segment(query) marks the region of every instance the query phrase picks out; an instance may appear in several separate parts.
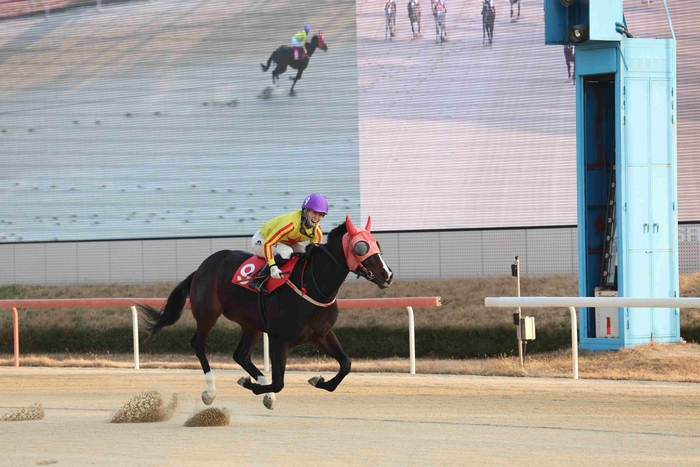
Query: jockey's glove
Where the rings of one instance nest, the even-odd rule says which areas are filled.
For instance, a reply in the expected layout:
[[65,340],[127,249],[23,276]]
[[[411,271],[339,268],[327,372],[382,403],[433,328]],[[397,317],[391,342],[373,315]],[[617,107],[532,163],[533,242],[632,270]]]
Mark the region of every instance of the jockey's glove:
[[275,265],[272,265],[270,269],[270,276],[275,279],[279,279],[282,278],[282,273],[280,269]]

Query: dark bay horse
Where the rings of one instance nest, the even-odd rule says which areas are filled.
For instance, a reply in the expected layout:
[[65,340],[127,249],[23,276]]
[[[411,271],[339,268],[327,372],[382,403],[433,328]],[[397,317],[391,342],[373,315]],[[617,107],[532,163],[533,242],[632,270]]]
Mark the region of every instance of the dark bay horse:
[[518,8],[517,11],[517,18],[519,18],[520,14],[520,0],[510,0],[510,17],[512,20],[514,14],[513,5],[517,3]]
[[486,46],[486,38],[488,35],[488,45],[492,47],[493,31],[496,14],[495,8],[489,0],[485,0],[482,5],[482,12],[481,10],[483,30],[482,46]]
[[568,79],[573,81],[575,85],[575,46],[571,45],[564,45],[564,52],[566,63],[568,75]]
[[[413,36],[413,40],[421,36],[421,9],[419,3],[415,0],[409,0],[407,7],[409,20],[410,20]],[[414,27],[414,23],[417,23],[417,32]]]
[[294,87],[297,81],[301,79],[303,71],[308,67],[309,61],[316,49],[320,49],[326,52],[328,48],[320,31],[318,35],[314,35],[310,42],[307,42],[305,46],[306,50],[306,55],[297,60],[294,59],[294,52],[292,46],[281,46],[274,51],[269,58],[266,64],[261,64],[262,72],[267,72],[272,62],[276,62],[276,66],[272,73],[273,86],[279,78],[279,76],[283,73],[290,67],[297,70],[296,76],[292,78],[294,82],[290,91],[290,95],[294,95]]
[[[393,273],[383,260],[379,246],[370,232],[371,222],[369,218],[365,229],[355,227],[347,216],[346,221],[331,231],[325,245],[308,247],[304,258],[296,264],[288,280],[299,290],[305,290],[307,295],[303,296],[287,284],[262,297],[264,308],[260,310],[258,294],[249,289],[232,283],[233,276],[241,264],[252,256],[249,252],[224,250],[214,253],[172,291],[164,307],[159,309],[139,304],[140,317],[145,330],[152,337],[164,327],[176,323],[181,315],[188,296],[197,327],[191,343],[203,369],[207,386],[202,395],[202,401],[209,406],[216,396],[215,380],[205,353],[205,342],[213,326],[221,315],[241,325],[242,337],[232,357],[254,380],[243,377],[237,382],[257,395],[265,394],[263,401],[267,408],[272,409],[275,401],[274,394],[283,389],[288,350],[310,341],[326,354],[336,359],[341,369],[330,381],[316,375],[308,382],[318,388],[333,392],[350,370],[352,361],[344,352],[332,329],[338,315],[338,306],[335,298],[349,271],[357,273],[381,288],[389,287],[393,280]],[[268,332],[272,367],[271,383],[251,361],[251,353],[264,332]]]

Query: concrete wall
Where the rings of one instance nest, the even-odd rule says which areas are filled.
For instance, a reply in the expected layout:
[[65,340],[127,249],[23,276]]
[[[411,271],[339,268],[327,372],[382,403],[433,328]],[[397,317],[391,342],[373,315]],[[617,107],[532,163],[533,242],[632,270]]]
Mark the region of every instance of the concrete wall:
[[[0,244],[0,285],[25,284],[48,285],[91,283],[114,283],[139,284],[180,281],[195,270],[208,255],[222,249],[239,249],[251,251],[250,239],[246,237],[229,238],[119,241],[13,244]],[[526,275],[577,275],[577,249],[576,228],[562,228],[503,230],[376,233],[375,237],[381,244],[385,259],[401,280],[507,275],[516,255],[520,256],[522,273]],[[679,226],[680,273],[700,272],[700,223]]]

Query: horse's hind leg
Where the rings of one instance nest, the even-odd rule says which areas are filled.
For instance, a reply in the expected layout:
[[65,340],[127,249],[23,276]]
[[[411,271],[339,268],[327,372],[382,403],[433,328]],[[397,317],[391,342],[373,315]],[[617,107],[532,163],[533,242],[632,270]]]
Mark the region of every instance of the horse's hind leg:
[[201,397],[204,404],[209,405],[211,404],[216,396],[215,379],[210,367],[205,351],[205,342],[212,327],[213,327],[213,323],[209,324],[207,323],[203,324],[198,322],[197,330],[191,340],[191,344],[199,360],[203,370],[207,387],[203,392]]
[[[270,383],[261,371],[253,363],[251,359],[253,348],[260,339],[263,333],[247,326],[241,325],[242,331],[242,336],[237,348],[233,354],[233,360],[237,363],[251,376],[260,384],[267,385]],[[267,393],[263,399],[263,403],[267,408],[272,410],[276,399],[274,393]]]
[[330,392],[334,391],[351,369],[351,360],[344,352],[336,336],[331,329],[329,332],[313,341],[317,347],[328,355],[336,359],[340,366],[340,371],[330,380],[326,382],[322,376],[312,377],[309,381],[310,384],[318,388],[324,389]]
[[283,74],[286,71],[287,67],[286,65],[277,65],[275,69],[274,69],[272,73],[273,81],[273,86],[279,78],[279,75]]

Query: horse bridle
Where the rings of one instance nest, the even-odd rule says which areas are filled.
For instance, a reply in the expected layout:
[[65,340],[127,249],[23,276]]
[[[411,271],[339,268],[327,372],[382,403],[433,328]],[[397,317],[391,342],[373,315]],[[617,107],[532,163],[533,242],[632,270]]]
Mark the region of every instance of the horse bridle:
[[360,261],[359,265],[358,270],[353,271],[345,266],[341,265],[325,245],[321,244],[315,246],[322,249],[333,261],[338,267],[338,268],[346,270],[347,272],[351,272],[357,275],[358,279],[360,276],[372,282],[376,277],[373,273],[366,268],[364,266]]

